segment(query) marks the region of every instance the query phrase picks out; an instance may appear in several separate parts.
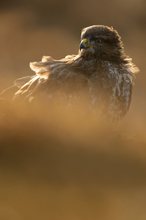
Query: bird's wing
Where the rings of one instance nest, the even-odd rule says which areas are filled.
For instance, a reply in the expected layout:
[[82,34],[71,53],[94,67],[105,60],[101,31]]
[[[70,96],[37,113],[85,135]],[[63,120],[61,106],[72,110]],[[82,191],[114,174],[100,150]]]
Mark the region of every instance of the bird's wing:
[[132,93],[133,83],[133,76],[130,74],[128,74],[126,73],[121,76],[121,81],[118,89],[119,89],[121,90],[117,90],[117,97],[116,102],[118,103],[114,106],[117,106],[119,111],[119,115],[122,116],[126,114],[129,109],[131,102]]
[[19,89],[26,83],[32,79],[34,77],[32,76],[27,76],[19,78],[14,81],[14,85]]
[[121,93],[120,97],[119,102],[121,106],[122,111],[122,115],[125,115],[129,109],[131,102],[133,87],[136,75],[139,71],[139,68],[133,64],[132,59],[128,58],[126,59],[129,59],[127,64],[123,66],[123,71],[121,83]]
[[[60,60],[55,60],[51,57],[43,57],[42,60],[43,61],[30,63],[30,67],[35,73],[35,75],[30,78],[28,78],[28,81],[21,86],[20,87],[16,93],[15,92],[14,99],[15,99],[19,97],[30,98],[30,96],[32,101],[32,96],[36,95],[37,94],[41,91],[47,91],[47,93],[50,93],[53,87],[57,90],[62,87],[64,90],[69,88],[69,86],[71,90],[71,84],[72,84],[76,85],[75,81],[78,80],[79,83],[80,79],[83,83],[83,76],[77,72],[77,71],[72,68],[71,69],[72,63],[75,59],[75,55],[71,55],[64,58]],[[20,79],[19,79],[15,81],[17,81],[19,85],[21,81]]]
[[124,68],[120,71],[119,69],[119,73],[117,76],[115,80],[115,84],[113,87],[113,92],[111,96],[111,104],[109,107],[110,111],[111,109],[112,114],[116,116],[116,117],[120,117],[126,114],[130,106],[132,94],[132,92],[134,81],[136,69],[135,70],[131,68],[123,67]]
[[41,62],[36,62],[30,63],[30,67],[35,73],[35,75],[31,76],[29,76],[21,78],[15,80],[15,85],[19,88],[14,95],[13,99],[15,100],[16,98],[21,97],[21,98],[23,97],[27,98],[30,97],[39,86],[40,85],[48,80],[50,71],[49,68],[49,64],[46,60],[45,62],[39,61]]
[[7,100],[5,99],[11,99],[11,98],[15,92],[19,89],[34,77],[32,76],[24,76],[26,77],[22,77],[15,80],[12,85],[2,90],[0,94],[0,98]]

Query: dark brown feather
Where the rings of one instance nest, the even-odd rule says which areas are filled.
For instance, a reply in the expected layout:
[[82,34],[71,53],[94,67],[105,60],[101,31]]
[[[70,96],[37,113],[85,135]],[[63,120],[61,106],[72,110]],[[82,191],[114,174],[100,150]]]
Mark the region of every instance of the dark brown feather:
[[96,109],[102,107],[104,112],[113,117],[120,117],[126,113],[129,108],[131,100],[132,90],[134,75],[138,70],[129,57],[125,55],[123,44],[117,31],[110,27],[99,25],[96,25],[83,29],[81,36],[81,41],[86,38],[90,42],[90,46],[82,45],[82,48],[77,55],[70,55],[60,60],[56,60],[51,57],[43,57],[41,62],[30,63],[31,69],[37,73],[15,93],[14,98],[15,99],[24,97],[25,99],[34,100],[40,97],[45,96],[49,100],[52,96],[54,100],[59,96],[64,97],[68,100],[71,96],[72,99],[84,97],[86,96],[88,103]]

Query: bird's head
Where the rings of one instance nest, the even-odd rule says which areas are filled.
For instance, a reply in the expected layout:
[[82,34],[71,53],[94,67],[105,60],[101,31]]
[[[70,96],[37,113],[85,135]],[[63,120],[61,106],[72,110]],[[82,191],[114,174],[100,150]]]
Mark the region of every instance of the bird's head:
[[121,57],[121,56],[124,52],[123,45],[121,39],[121,38],[116,30],[113,29],[113,27],[110,27],[102,25],[95,25],[84,28],[83,31],[82,29],[81,35],[80,52],[82,56],[87,57],[93,57],[93,56],[99,59],[108,60],[117,59]]

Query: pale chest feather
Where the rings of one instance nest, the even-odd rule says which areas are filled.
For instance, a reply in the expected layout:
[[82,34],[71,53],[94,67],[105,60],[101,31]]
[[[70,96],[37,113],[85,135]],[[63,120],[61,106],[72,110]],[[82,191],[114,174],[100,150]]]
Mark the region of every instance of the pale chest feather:
[[114,108],[115,106],[117,107],[116,101],[117,103],[120,99],[124,99],[124,104],[128,107],[131,97],[131,89],[133,81],[133,76],[131,72],[126,66],[113,64],[107,61],[103,61],[98,67],[97,65],[97,70],[92,75],[89,81],[89,89],[93,105],[94,104],[99,104],[99,102],[107,102],[109,107],[110,108]]
[[110,89],[118,96],[122,95],[121,87],[123,83],[132,84],[133,80],[133,78],[132,74],[128,68],[124,67],[125,66],[113,64],[107,61],[103,61],[99,66],[97,64],[97,68],[96,70],[91,76],[89,80],[90,82],[90,86],[94,86],[93,87],[102,89],[106,91],[106,89],[108,90]]

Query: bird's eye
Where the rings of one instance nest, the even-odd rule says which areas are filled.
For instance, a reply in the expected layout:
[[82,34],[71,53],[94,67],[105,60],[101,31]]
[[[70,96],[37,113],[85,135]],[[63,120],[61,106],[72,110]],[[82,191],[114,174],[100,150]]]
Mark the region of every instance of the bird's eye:
[[103,42],[108,44],[108,43],[112,44],[113,41],[114,40],[108,37],[103,37],[102,42],[103,40]]
[[90,39],[89,37],[90,41],[96,41],[98,39],[95,37],[90,37]]
[[104,40],[100,37],[90,37],[90,41],[92,41],[98,43],[102,43],[103,41]]

